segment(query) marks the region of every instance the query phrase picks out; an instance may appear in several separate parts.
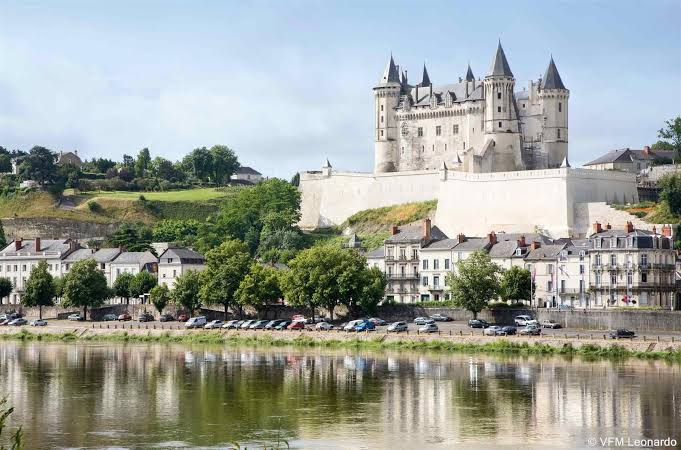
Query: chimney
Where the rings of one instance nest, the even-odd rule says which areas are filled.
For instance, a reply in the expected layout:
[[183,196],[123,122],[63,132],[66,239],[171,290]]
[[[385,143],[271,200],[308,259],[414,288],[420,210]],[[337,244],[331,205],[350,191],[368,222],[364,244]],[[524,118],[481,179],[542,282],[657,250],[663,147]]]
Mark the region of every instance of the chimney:
[[466,241],[467,240],[465,235],[463,234],[458,234],[457,238],[458,242],[458,243],[462,243]]
[[15,251],[19,251],[21,249],[22,245],[22,238],[17,238],[19,239],[15,239]]
[[595,222],[593,225],[593,229],[594,233],[598,233],[602,232],[602,227],[600,223],[599,222]]
[[606,225],[606,230],[608,230],[612,229],[612,227],[608,222]]
[[398,232],[398,227],[395,225],[394,224],[391,228],[391,235],[396,235]]
[[36,252],[40,252],[41,250],[41,239],[40,237],[36,237],[35,240],[35,250]]
[[634,228],[634,227],[631,221],[627,221],[625,226],[625,230],[628,234],[629,233],[633,232]]
[[531,244],[531,249],[534,250],[535,250],[541,247],[541,243],[538,241],[533,241]]
[[71,252],[75,251],[78,247],[78,243],[74,240],[69,240],[69,251]]
[[496,235],[494,231],[493,231],[487,235],[488,239],[488,240],[491,245],[495,245],[497,243],[497,239]]
[[526,239],[524,235],[521,235],[517,242],[519,247],[526,247]]
[[671,237],[672,235],[672,229],[671,225],[663,225],[662,229],[661,230],[661,234],[664,236]]
[[650,154],[650,150],[651,150],[649,146],[645,146],[644,145],[643,150],[644,155],[648,156]]
[[657,234],[656,226],[654,224],[652,228],[652,233],[655,234]]
[[425,220],[423,224],[423,239],[428,243],[431,239],[431,219],[427,218]]

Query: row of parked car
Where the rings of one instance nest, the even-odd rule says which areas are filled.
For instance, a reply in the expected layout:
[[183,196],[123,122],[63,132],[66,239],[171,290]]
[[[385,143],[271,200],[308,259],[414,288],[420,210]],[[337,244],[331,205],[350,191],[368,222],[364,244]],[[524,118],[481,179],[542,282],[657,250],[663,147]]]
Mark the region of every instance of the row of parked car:
[[[13,312],[15,313],[7,313],[0,315],[0,326],[21,326],[29,324],[28,320],[27,320],[19,313]],[[37,319],[30,322],[30,326],[43,326],[48,325],[46,321],[41,319]]]

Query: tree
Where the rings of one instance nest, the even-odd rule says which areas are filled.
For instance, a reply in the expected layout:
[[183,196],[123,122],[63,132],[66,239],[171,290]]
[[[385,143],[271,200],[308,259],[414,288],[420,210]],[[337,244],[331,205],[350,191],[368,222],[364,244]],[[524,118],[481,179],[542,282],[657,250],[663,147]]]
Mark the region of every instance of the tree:
[[300,183],[300,173],[298,172],[296,172],[293,176],[290,182],[291,185],[294,186],[298,187]]
[[192,174],[199,180],[203,181],[207,181],[213,172],[213,160],[211,152],[205,147],[203,147],[194,149],[188,157],[188,159],[191,163]]
[[457,270],[447,275],[447,283],[450,287],[452,298],[455,306],[471,311],[476,319],[478,313],[488,305],[489,301],[499,298],[500,289],[499,275],[501,271],[500,267],[493,263],[487,253],[482,251],[476,251],[466,259],[456,263]]
[[152,274],[147,271],[143,270],[134,276],[130,283],[129,291],[131,297],[138,297],[144,294],[150,293],[151,290],[157,285],[158,281],[156,276]]
[[194,240],[198,232],[200,225],[198,221],[192,219],[180,220],[166,219],[155,225],[152,231],[153,240],[156,242],[172,242],[181,243],[185,245],[191,244]]
[[0,249],[4,248],[7,244],[4,228],[1,221],[0,222]]
[[671,145],[672,149],[676,151],[677,158],[681,158],[681,115],[674,118],[666,121],[665,122],[665,127],[658,131],[658,137],[667,141]]
[[9,296],[13,289],[13,286],[10,280],[10,279],[4,277],[0,277],[0,303],[3,298],[4,298]]
[[64,295],[63,304],[67,307],[83,307],[83,317],[87,319],[87,308],[100,307],[109,296],[110,293],[105,276],[97,267],[96,262],[92,259],[88,259],[75,262],[66,276],[64,284]]
[[108,245],[112,247],[121,247],[129,251],[133,252],[152,251],[151,240],[153,235],[151,230],[145,226],[134,226],[128,223],[123,223],[107,240]]
[[174,289],[171,292],[171,297],[174,303],[180,306],[186,310],[191,314],[201,306],[200,295],[201,281],[200,272],[191,270],[182,274],[176,278]]
[[29,154],[23,157],[19,169],[20,177],[24,180],[33,180],[42,185],[53,182],[57,176],[56,155],[51,151],[45,147],[35,146],[30,150]]
[[11,155],[7,154],[0,153],[0,173],[4,173],[11,172],[12,170]]
[[158,285],[152,288],[150,292],[150,298],[151,302],[160,314],[162,313],[164,308],[167,306],[171,299],[169,290],[166,285]]
[[503,272],[500,284],[502,300],[529,300],[531,295],[531,275],[529,270],[516,266],[515,266]]
[[260,317],[266,316],[268,305],[282,297],[279,281],[279,275],[277,270],[272,267],[263,265],[257,262],[253,262],[248,272],[241,282],[235,294],[235,298],[238,303],[243,306],[253,306],[257,311]]
[[677,172],[667,174],[660,178],[657,185],[661,188],[660,195],[660,200],[666,204],[672,214],[681,215],[681,173]]
[[48,272],[48,266],[46,261],[42,260],[37,265],[32,268],[24,289],[24,293],[21,297],[21,304],[27,307],[39,307],[39,319],[42,319],[42,306],[53,306],[56,293],[52,275]]
[[115,296],[123,298],[126,300],[126,304],[129,304],[129,299],[131,296],[130,291],[131,293],[130,287],[134,278],[132,274],[124,272],[117,277],[113,285],[113,292]]
[[180,178],[177,173],[174,164],[170,161],[164,158],[160,157],[156,157],[151,161],[150,168],[151,174],[156,178],[169,181],[174,180]]
[[200,297],[202,302],[207,305],[214,305],[221,304],[224,308],[225,318],[227,318],[228,307],[235,303],[235,295],[242,281],[249,271],[252,260],[245,244],[236,240],[228,240],[206,254],[206,268],[201,274],[201,284]]
[[212,171],[213,179],[216,184],[222,184],[230,179],[230,178],[240,166],[236,154],[229,147],[222,145],[215,145],[209,150],[212,157]]
[[137,158],[135,161],[135,172],[138,177],[142,178],[145,176],[146,172],[149,168],[151,160],[150,153],[148,148],[143,148],[139,153]]

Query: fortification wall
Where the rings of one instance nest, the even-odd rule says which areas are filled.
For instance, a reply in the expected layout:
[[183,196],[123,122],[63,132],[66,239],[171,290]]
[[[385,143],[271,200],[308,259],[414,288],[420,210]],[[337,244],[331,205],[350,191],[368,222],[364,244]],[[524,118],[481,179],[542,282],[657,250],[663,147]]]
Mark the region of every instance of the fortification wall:
[[44,218],[5,218],[1,219],[7,239],[23,238],[28,239],[32,239],[37,237],[48,238],[60,238],[89,239],[97,237],[105,237],[114,233],[119,226],[119,223],[109,224],[104,224],[67,219],[43,217]]

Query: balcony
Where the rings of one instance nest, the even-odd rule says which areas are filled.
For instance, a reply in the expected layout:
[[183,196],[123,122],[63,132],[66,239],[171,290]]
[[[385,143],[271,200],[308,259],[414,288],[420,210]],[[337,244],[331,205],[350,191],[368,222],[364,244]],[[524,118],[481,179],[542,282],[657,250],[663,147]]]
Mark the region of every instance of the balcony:
[[558,292],[559,295],[565,294],[568,295],[574,295],[584,293],[584,290],[579,291],[581,290],[578,288],[567,288],[563,289],[559,289]]
[[386,277],[389,280],[418,280],[419,278],[419,273],[417,272],[408,272],[410,273],[387,274]]

